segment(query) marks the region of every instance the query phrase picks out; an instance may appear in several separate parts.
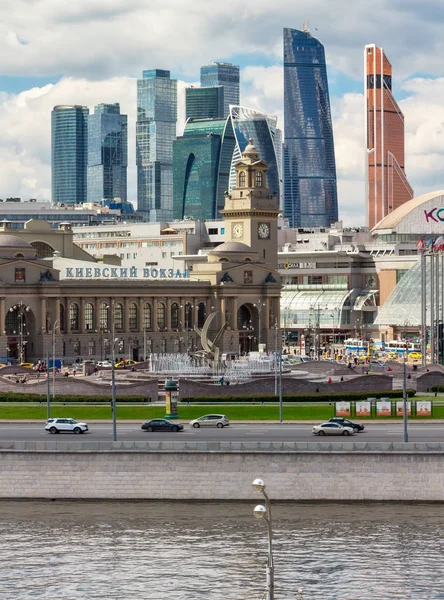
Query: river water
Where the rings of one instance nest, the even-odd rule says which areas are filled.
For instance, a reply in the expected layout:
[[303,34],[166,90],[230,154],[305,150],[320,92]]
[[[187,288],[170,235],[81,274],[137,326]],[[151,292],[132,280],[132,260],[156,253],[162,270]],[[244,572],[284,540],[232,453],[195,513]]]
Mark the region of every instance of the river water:
[[[111,599],[128,600],[232,600],[259,600],[263,597],[267,546],[265,525],[253,517],[254,503],[171,503],[0,502],[0,600],[60,599],[79,600]],[[303,600],[340,600],[444,599],[444,509],[443,505],[375,504],[277,504],[273,505],[275,556],[276,600],[296,600],[298,588],[304,588]]]

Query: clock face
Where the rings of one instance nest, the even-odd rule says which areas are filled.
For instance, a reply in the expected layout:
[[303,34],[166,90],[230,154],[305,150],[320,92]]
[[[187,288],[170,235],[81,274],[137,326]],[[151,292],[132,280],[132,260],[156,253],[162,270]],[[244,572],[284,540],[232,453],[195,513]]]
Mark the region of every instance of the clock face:
[[232,236],[235,238],[241,238],[243,235],[243,224],[241,223],[234,223],[232,227]]
[[264,239],[268,239],[270,236],[270,228],[269,224],[265,223],[260,223],[258,226],[258,234],[260,238]]

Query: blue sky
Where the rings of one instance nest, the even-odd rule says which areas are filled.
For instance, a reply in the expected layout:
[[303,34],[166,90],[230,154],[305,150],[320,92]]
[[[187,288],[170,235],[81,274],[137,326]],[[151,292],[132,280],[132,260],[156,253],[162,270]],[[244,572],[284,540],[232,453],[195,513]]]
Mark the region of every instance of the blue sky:
[[161,4],[152,0],[78,0],[74,3],[61,3],[55,0],[4,0],[0,6],[0,196],[50,197],[50,112],[55,104],[65,103],[93,105],[102,102],[120,102],[129,119],[129,197],[135,198],[134,139],[135,107],[135,77],[148,67],[169,68],[181,81],[198,82],[200,65],[216,60],[230,61],[242,66],[242,104],[278,115],[282,127],[282,27],[300,28],[308,18],[312,33],[322,41],[326,51],[334,125],[336,159],[338,174],[340,215],[347,223],[362,224],[364,220],[364,191],[363,52],[365,44],[372,43],[383,46],[393,66],[394,91],[405,115],[407,174],[417,193],[444,187],[441,165],[444,159],[444,39],[442,35],[444,4],[443,0],[373,0],[372,4],[347,0],[299,0],[297,4],[283,0],[255,0],[254,4],[244,5],[235,0],[215,4],[204,0],[162,0]]

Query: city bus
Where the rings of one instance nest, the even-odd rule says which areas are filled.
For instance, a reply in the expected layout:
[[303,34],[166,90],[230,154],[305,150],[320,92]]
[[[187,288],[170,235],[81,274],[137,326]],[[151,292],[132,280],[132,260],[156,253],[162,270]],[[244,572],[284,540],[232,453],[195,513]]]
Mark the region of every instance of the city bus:
[[402,356],[405,352],[407,346],[408,353],[416,352],[421,353],[422,351],[421,344],[418,342],[409,342],[398,340],[393,340],[386,343],[385,348],[386,351],[395,353]]
[[359,354],[362,353],[367,353],[367,343],[360,339],[352,338],[345,339],[344,346],[347,353],[351,352]]

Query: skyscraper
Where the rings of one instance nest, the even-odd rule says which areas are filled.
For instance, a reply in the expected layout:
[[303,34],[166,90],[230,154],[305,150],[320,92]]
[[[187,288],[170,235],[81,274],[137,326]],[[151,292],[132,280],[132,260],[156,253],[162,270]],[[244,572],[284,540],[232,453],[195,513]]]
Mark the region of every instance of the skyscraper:
[[59,105],[54,107],[51,116],[51,160],[52,182],[52,201],[55,205],[59,203],[70,204],[79,204],[87,201],[87,178],[88,122],[89,109],[83,106]]
[[307,31],[284,28],[284,35],[284,174],[284,215],[289,221],[291,227],[319,227],[328,226],[338,219],[336,168],[325,55],[323,45]]
[[172,149],[176,134],[177,108],[177,81],[170,79],[170,71],[154,69],[143,71],[143,78],[137,81],[138,93],[137,101],[138,105],[136,131],[136,152],[138,195],[138,211],[142,213],[145,221],[167,221],[172,218],[173,204],[172,179]]
[[231,167],[229,191],[236,186],[236,173],[235,164],[241,159],[242,153],[248,144],[248,140],[252,139],[261,159],[267,164],[267,185],[273,194],[280,196],[282,185],[282,153],[281,149],[282,141],[280,132],[277,128],[277,117],[265,114],[253,109],[239,106],[231,106],[230,114],[236,141]]
[[224,117],[224,90],[223,86],[217,86],[213,87],[192,87],[186,88],[186,119],[205,119],[214,118],[218,119]]
[[94,114],[89,116],[88,147],[88,163],[87,180],[88,186],[87,197],[89,202],[105,202],[109,203],[118,198],[124,203],[127,199],[127,115],[120,115],[120,104],[100,104],[95,106]]
[[413,191],[407,180],[404,170],[404,116],[394,98],[392,94],[392,67],[382,48],[378,48],[375,44],[365,46],[366,141],[367,154],[366,163],[366,181],[367,223],[370,228],[374,227],[381,219],[405,202],[413,198]]
[[186,124],[183,136],[178,138],[173,144],[174,218],[179,219],[186,217],[191,217],[197,220],[208,220],[220,218],[220,211],[224,206],[224,198],[229,186],[229,180],[235,141],[231,117],[221,119],[189,119]]
[[240,101],[240,93],[239,88],[240,82],[239,67],[230,63],[215,62],[201,67],[201,87],[208,87],[223,86],[224,90],[224,109],[223,116],[227,117],[229,113],[229,105],[239,105]]

